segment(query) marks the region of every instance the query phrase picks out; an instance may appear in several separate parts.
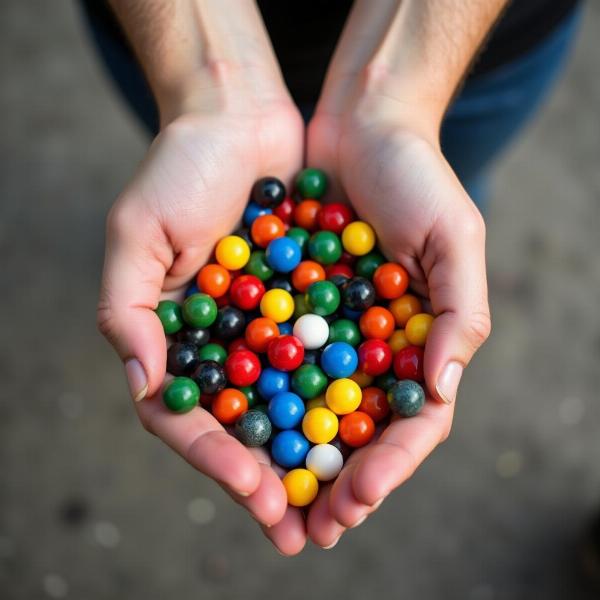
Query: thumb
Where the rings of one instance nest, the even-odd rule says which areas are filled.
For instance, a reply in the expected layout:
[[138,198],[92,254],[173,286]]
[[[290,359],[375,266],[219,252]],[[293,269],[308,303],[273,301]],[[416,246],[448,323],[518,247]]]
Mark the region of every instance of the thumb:
[[154,310],[158,304],[165,275],[172,258],[172,252],[160,227],[156,221],[142,218],[118,203],[110,211],[107,222],[105,261],[97,317],[98,328],[115,349],[124,364],[131,394],[136,401],[155,394],[162,384],[166,370],[166,340],[162,325]]
[[435,318],[428,336],[425,348],[424,369],[426,382],[431,394],[439,401],[451,403],[455,400],[458,386],[464,370],[477,350],[490,334],[491,326],[488,302],[485,260],[485,227],[480,213],[472,206],[467,211],[463,210],[449,218],[438,220],[430,234],[424,256],[430,258],[431,265],[424,265],[427,276],[430,297]]

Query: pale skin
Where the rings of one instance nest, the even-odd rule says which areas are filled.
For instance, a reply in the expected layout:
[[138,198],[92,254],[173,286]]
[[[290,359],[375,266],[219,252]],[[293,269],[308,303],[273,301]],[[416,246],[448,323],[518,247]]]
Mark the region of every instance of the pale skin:
[[[442,117],[469,64],[506,0],[379,0],[376,12],[368,0],[356,0],[331,64],[314,117],[305,132],[300,115],[287,92],[257,7],[249,0],[114,0],[110,1],[140,60],[159,106],[162,129],[131,182],[117,200],[108,217],[106,257],[98,315],[99,325],[124,362],[140,422],[201,472],[214,479],[259,522],[265,534],[283,555],[300,553],[308,538],[321,547],[334,546],[346,529],[364,521],[393,489],[402,484],[450,431],[455,397],[461,373],[490,332],[485,265],[485,229],[480,215],[440,151],[439,132]],[[328,199],[347,199],[362,218],[374,226],[385,254],[409,270],[415,290],[430,298],[436,319],[426,347],[425,374],[430,400],[417,418],[394,420],[376,441],[354,453],[335,482],[323,486],[305,518],[299,510],[288,506],[277,468],[271,466],[266,452],[247,450],[200,407],[185,415],[171,415],[159,400],[165,375],[166,345],[161,325],[153,311],[162,297],[178,297],[206,260],[215,243],[237,226],[253,182],[264,175],[275,175],[289,185],[306,158],[307,165],[323,168],[333,180]]]

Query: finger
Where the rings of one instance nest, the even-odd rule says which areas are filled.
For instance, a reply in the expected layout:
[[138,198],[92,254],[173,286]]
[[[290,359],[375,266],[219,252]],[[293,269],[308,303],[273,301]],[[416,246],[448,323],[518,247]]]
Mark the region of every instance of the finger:
[[241,497],[237,494],[230,494],[234,500],[249,511],[259,523],[269,527],[280,521],[284,516],[287,506],[287,496],[281,480],[271,466],[271,461],[268,453],[262,448],[248,448],[249,451],[259,464],[261,471],[261,479],[258,487],[249,497]]
[[330,495],[333,484],[326,484],[321,487],[316,499],[310,506],[306,522],[307,532],[311,540],[317,545],[325,549],[330,549],[335,546],[346,528],[337,521],[332,515],[330,511]]
[[352,479],[352,487],[356,500],[371,506],[383,499],[394,489],[406,481],[437,445],[444,441],[449,434],[453,416],[454,406],[427,401],[423,409],[417,416],[409,418],[398,418],[391,423],[376,443],[369,447],[356,466]]
[[135,404],[139,417],[145,428],[159,437],[198,471],[220,482],[236,494],[247,497],[257,491],[261,482],[262,473],[256,458],[236,439],[225,431],[215,418],[205,409],[198,407],[183,415],[172,413],[166,409],[158,395],[143,402]]
[[136,400],[153,395],[160,389],[165,375],[166,353],[166,343],[164,331],[160,321],[154,310],[159,302],[163,280],[173,256],[160,227],[151,219],[140,219],[128,209],[121,208],[118,202],[111,212],[107,221],[107,234],[105,262],[98,308],[98,327],[115,349],[124,363],[132,397]]
[[296,507],[288,506],[282,519],[277,523],[271,527],[262,526],[263,533],[274,545],[279,552],[285,556],[292,556],[301,552],[305,545],[307,538],[304,518],[301,511]]
[[332,516],[339,523],[347,528],[354,528],[361,524],[369,513],[377,509],[378,506],[370,506],[357,499],[353,487],[353,478],[355,470],[360,461],[362,456],[367,452],[369,447],[365,447],[354,451],[354,452],[340,473],[332,486],[329,509]]
[[285,491],[277,474],[268,465],[260,464],[261,476],[259,487],[253,493],[246,497],[241,496],[227,488],[222,486],[225,491],[230,494],[233,500],[250,512],[255,519],[262,525],[270,527],[279,522],[284,516],[287,506],[287,499]]
[[428,336],[425,347],[424,366],[425,379],[429,390],[436,400],[448,403],[454,402],[463,371],[476,351],[489,335],[491,326],[488,302],[485,260],[485,230],[481,216],[474,207],[459,211],[454,215],[447,215],[434,225],[427,242],[423,259],[433,311],[436,316]]

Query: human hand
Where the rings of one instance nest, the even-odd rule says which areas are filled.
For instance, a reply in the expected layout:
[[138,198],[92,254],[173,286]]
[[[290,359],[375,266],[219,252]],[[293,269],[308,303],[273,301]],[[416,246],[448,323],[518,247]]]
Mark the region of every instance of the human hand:
[[260,103],[236,87],[217,102],[205,104],[200,111],[188,111],[165,126],[152,145],[133,179],[115,203],[108,217],[105,266],[98,310],[98,327],[112,344],[124,363],[135,408],[144,427],[160,438],[199,471],[214,479],[261,524],[274,526],[264,530],[283,553],[295,553],[301,549],[306,539],[304,524],[298,511],[288,509],[285,491],[277,474],[272,470],[266,453],[247,449],[226,431],[208,411],[199,407],[184,415],[171,414],[162,404],[161,389],[165,375],[166,353],[165,333],[154,310],[162,298],[182,298],[185,287],[209,257],[216,242],[235,228],[246,204],[252,184],[262,176],[273,175],[288,183],[301,166],[303,153],[303,126],[299,115],[287,96]]
[[355,451],[334,483],[323,487],[308,516],[308,534],[316,543],[325,547],[335,542],[346,528],[356,526],[375,510],[389,493],[408,479],[427,456],[450,432],[456,393],[463,370],[490,332],[485,263],[485,230],[482,218],[441,153],[438,141],[438,124],[420,116],[419,107],[406,107],[386,97],[367,97],[346,112],[317,111],[308,129],[307,163],[331,174],[333,181],[329,198],[336,201],[347,197],[361,218],[373,225],[382,249],[388,258],[402,265],[410,273],[412,289],[430,300],[435,319],[427,340],[424,363],[428,401],[420,414],[410,419],[396,419],[368,446]]

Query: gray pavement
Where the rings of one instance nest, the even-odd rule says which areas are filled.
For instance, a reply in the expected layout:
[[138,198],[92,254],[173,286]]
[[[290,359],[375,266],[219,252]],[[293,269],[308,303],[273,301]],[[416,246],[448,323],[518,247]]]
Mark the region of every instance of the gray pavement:
[[598,76],[600,4],[589,2],[580,39],[563,81],[529,131],[500,166],[494,200],[488,216],[489,267],[494,333],[465,376],[452,436],[402,489],[393,494],[373,517],[328,552],[310,546],[297,558],[285,559],[276,554],[255,525],[215,485],[196,473],[138,425],[128,400],[120,365],[95,329],[94,314],[103,249],[103,221],[109,206],[144,153],[146,140],[103,77],[70,1],[4,1],[0,6],[0,250],[3,257],[0,282],[0,598],[8,600],[42,598],[104,599],[223,598],[416,598],[423,600],[583,600],[600,596],[589,588],[579,566],[579,538],[588,518],[600,503],[599,421],[600,303],[600,80]]

